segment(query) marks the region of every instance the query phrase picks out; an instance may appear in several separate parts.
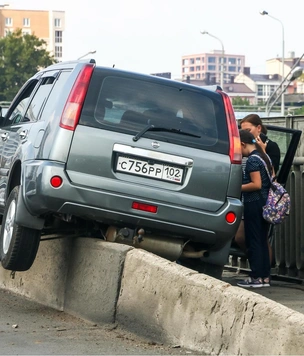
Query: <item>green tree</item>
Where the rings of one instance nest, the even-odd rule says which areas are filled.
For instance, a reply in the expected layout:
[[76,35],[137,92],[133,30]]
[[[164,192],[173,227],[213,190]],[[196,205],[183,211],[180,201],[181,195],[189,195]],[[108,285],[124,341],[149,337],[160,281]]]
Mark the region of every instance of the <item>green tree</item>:
[[235,106],[249,106],[250,104],[249,100],[248,99],[244,99],[240,97],[234,97],[236,98],[232,98],[232,104]]
[[23,35],[21,30],[19,29],[0,39],[0,101],[11,101],[18,91],[28,78],[35,74],[38,70],[54,63],[55,63],[55,60],[46,49],[46,42],[33,35],[27,34]]
[[293,114],[296,115],[304,115],[304,107],[303,106],[297,109],[295,109]]

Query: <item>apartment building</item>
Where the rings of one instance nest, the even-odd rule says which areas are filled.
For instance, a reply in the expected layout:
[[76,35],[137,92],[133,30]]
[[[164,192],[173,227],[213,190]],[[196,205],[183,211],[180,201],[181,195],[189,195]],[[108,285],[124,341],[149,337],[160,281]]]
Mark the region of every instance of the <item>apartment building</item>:
[[[295,57],[294,52],[289,52],[284,60],[284,77],[282,77],[282,60],[280,57],[267,60],[266,63],[266,70],[267,74],[250,74],[250,67],[245,67],[243,72],[238,74],[234,79],[235,83],[242,83],[256,93],[254,105],[262,105],[266,103],[268,99],[280,86],[284,78],[288,77],[292,69],[296,66],[304,67],[304,60],[300,57]],[[296,80],[288,81],[285,93],[285,104],[287,105],[292,102],[296,101],[296,94],[299,94],[299,99],[303,93],[303,82]]]
[[46,42],[46,48],[57,61],[61,61],[63,56],[64,44],[65,16],[65,11],[51,11],[33,10],[17,10],[4,6],[0,10],[0,37],[3,37],[12,32],[20,28],[24,34],[30,34],[42,39]]
[[244,70],[245,64],[245,55],[235,55],[223,53],[219,50],[214,50],[209,53],[194,54],[182,56],[182,80],[184,81],[188,79],[195,80],[206,80],[211,83],[220,83],[221,69],[221,63],[223,57],[224,62],[223,73],[224,83],[230,83],[233,78]]

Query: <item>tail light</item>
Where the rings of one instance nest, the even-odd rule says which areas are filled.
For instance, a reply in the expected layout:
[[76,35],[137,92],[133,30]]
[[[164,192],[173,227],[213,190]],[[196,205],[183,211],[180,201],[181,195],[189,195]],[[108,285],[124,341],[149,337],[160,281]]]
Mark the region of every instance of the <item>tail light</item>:
[[230,147],[229,148],[229,155],[231,163],[237,164],[241,164],[242,159],[241,144],[240,140],[238,127],[233,108],[229,96],[225,93],[219,90],[218,89],[218,94],[222,95],[225,109],[228,129]]
[[236,221],[236,214],[233,212],[228,212],[225,217],[227,223],[232,224]]
[[78,123],[80,115],[84,101],[88,88],[95,64],[86,64],[80,72],[75,82],[67,100],[66,104],[61,117],[60,123],[60,127],[73,131],[74,131]]

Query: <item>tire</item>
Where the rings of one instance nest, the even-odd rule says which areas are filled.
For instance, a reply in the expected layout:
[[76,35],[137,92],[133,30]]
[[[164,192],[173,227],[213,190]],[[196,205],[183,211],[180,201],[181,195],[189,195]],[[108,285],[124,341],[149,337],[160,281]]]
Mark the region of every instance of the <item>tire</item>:
[[41,234],[40,230],[36,230],[18,225],[15,221],[18,203],[19,195],[19,186],[16,186],[11,192],[7,200],[3,216],[3,220],[0,233],[0,255],[1,263],[4,269],[15,271],[26,271],[31,267],[36,257],[40,241]]

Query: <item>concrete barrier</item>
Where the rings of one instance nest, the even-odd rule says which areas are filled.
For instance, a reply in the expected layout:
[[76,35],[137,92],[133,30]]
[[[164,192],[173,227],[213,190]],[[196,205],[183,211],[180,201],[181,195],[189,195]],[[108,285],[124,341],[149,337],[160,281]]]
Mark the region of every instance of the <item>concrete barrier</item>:
[[128,327],[133,327],[134,331],[170,344],[178,345],[208,354],[259,355],[303,355],[304,345],[304,315],[259,295],[212,278],[159,258],[140,250],[133,250],[128,253],[126,258],[116,316],[117,322]]
[[23,272],[18,272],[12,273],[0,267],[0,287],[4,288],[25,296],[38,302],[56,309],[63,310],[65,295],[65,288],[67,273],[70,263],[72,247],[72,239],[68,238],[43,241],[40,244],[39,250],[35,261],[30,270]]
[[177,345],[207,354],[272,355],[276,354],[287,355],[302,355],[304,348],[304,315],[287,308],[262,296],[198,273],[139,249],[134,249],[129,246],[106,242],[96,239],[78,238],[47,241],[41,242],[36,261],[28,272],[16,272],[13,280],[10,272],[0,268],[0,287],[5,288],[28,297],[41,303],[97,323],[111,323],[116,322],[130,330],[159,342]]

